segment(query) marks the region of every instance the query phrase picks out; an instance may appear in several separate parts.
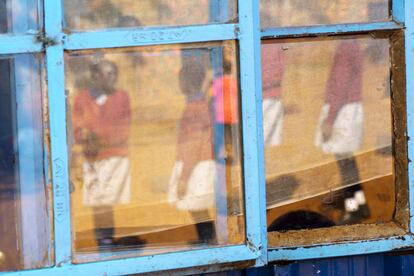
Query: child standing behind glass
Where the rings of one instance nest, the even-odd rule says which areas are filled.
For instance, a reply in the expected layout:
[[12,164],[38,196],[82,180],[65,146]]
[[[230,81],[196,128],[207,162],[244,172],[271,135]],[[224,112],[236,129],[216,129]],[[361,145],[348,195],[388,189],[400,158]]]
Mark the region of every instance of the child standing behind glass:
[[116,89],[115,85],[118,77],[118,68],[114,62],[103,60],[95,64],[90,64],[91,84],[89,88],[79,92],[74,99],[74,107],[72,111],[72,118],[75,141],[82,146],[84,158],[83,167],[83,202],[85,206],[89,206],[93,208],[96,239],[98,246],[108,246],[113,244],[114,228],[113,205],[129,203],[131,181],[128,154],[128,140],[130,128],[131,116],[129,99],[127,93]]

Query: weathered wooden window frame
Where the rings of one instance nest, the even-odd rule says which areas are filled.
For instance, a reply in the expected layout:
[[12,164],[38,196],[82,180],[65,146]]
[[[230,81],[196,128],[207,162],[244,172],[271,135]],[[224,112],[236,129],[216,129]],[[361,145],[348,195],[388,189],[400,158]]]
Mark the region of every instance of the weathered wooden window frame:
[[[405,33],[405,72],[407,76],[414,76],[414,2],[410,0],[393,0],[393,21],[389,22],[360,24],[347,24],[323,26],[267,29],[261,31],[259,16],[259,0],[238,0],[239,16],[239,24],[219,24],[196,26],[159,28],[139,28],[117,29],[65,34],[62,28],[63,15],[61,1],[53,0],[43,0],[44,28],[39,34],[6,34],[0,36],[0,54],[11,54],[44,52],[46,59],[50,136],[54,224],[54,244],[55,267],[14,272],[5,272],[4,275],[71,275],[79,274],[100,275],[129,274],[181,269],[195,269],[199,267],[223,264],[226,268],[237,267],[236,263],[244,262],[250,265],[263,265],[270,261],[315,258],[386,251],[410,246],[414,246],[414,221],[409,222],[409,232],[405,236],[363,241],[284,249],[273,249],[268,252],[267,243],[263,136],[262,132],[261,85],[261,67],[260,40],[265,37],[285,37],[378,31],[401,30]],[[66,106],[64,74],[64,51],[90,49],[216,41],[237,39],[239,46],[241,93],[242,131],[243,137],[246,233],[246,244],[242,245],[121,259],[82,264],[72,264],[69,180],[68,167],[68,152],[66,126]],[[407,121],[408,137],[414,135],[414,78],[406,78]],[[172,41],[166,38],[165,33],[186,33],[178,39]],[[408,157],[413,160],[414,152],[413,140],[408,140]],[[414,214],[414,195],[409,193],[410,217]],[[410,162],[408,166],[409,179],[414,179],[414,165]],[[409,188],[412,192],[414,181],[409,184]],[[144,33],[150,35],[140,36]]]

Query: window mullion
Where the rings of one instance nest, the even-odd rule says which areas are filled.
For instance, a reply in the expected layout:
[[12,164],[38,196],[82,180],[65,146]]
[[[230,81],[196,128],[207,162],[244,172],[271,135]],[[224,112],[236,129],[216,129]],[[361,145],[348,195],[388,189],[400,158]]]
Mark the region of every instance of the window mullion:
[[247,237],[247,244],[254,250],[261,254],[259,263],[267,263],[267,257],[266,207],[264,172],[264,157],[262,124],[261,89],[261,71],[259,3],[259,0],[247,1],[243,0],[239,0],[240,48],[240,66],[241,88],[242,121],[244,160],[245,197],[246,207]]
[[405,3],[404,5],[405,0],[393,0],[392,3],[392,18],[396,21],[402,24],[405,22]]
[[[411,0],[405,0],[405,17],[406,21],[405,40],[405,50],[406,58],[405,56],[406,68],[406,86],[407,108],[407,134],[409,139],[407,139],[408,147],[408,156],[409,160],[414,160],[414,142],[412,138],[414,135],[414,65],[414,2]],[[414,222],[412,218],[414,213],[414,197],[413,193],[414,189],[414,182],[412,181],[414,178],[414,165],[412,161],[408,165],[409,200],[410,210],[410,232],[413,233],[414,231]]]
[[63,48],[60,37],[62,36],[62,10],[61,1],[51,0],[44,0],[46,40],[52,42],[53,45],[48,46],[46,50],[46,58],[48,97],[49,107],[51,156],[52,178],[53,192],[54,222],[55,263],[58,267],[71,262],[71,241],[69,184],[68,171],[68,151],[66,131],[66,109],[64,83],[64,59]]
[[0,35],[0,54],[16,54],[25,53],[40,52],[42,48],[42,43],[35,41],[35,35]]
[[213,24],[211,25],[191,26],[162,28],[158,27],[142,29],[123,29],[103,31],[82,32],[78,33],[68,34],[65,39],[64,46],[66,50],[75,50],[99,48],[111,48],[118,47],[139,46],[172,44],[214,41],[236,39],[237,35],[235,31],[237,26],[236,24]]

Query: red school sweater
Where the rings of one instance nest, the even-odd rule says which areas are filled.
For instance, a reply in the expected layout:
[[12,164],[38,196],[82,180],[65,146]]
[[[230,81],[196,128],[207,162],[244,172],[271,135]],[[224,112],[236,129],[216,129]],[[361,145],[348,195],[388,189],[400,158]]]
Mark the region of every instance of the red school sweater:
[[131,117],[129,98],[126,92],[120,91],[116,91],[112,94],[108,95],[106,102],[99,106],[87,90],[83,90],[75,98],[72,113],[72,121],[75,141],[81,142],[83,131],[91,132],[95,134],[99,145],[99,149],[95,158],[96,160],[100,160],[115,156],[124,156],[128,155],[128,141]]
[[332,66],[327,84],[325,98],[325,103],[330,104],[329,112],[325,122],[333,124],[340,109],[346,104],[354,102],[360,102],[362,99],[362,85],[363,63],[363,56],[358,42],[354,40],[344,40],[337,48],[334,57]]
[[285,65],[285,53],[283,49],[281,44],[271,44],[267,43],[261,45],[262,65],[262,82],[263,98],[280,98],[282,91],[282,81],[284,73]]
[[183,162],[183,169],[181,177],[181,180],[185,182],[188,181],[192,171],[199,161],[208,160],[213,159],[212,132],[212,125],[208,102],[203,99],[186,102],[188,103],[183,113],[178,130],[178,154],[177,158]]

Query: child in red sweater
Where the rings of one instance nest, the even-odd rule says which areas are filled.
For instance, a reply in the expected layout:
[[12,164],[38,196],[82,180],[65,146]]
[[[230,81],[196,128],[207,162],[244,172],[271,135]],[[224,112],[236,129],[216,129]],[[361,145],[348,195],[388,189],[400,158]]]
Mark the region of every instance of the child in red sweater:
[[370,216],[370,214],[363,189],[359,183],[360,181],[359,172],[354,154],[361,147],[363,135],[363,124],[364,116],[362,100],[362,91],[363,57],[359,43],[355,40],[344,40],[339,45],[336,50],[331,71],[326,88],[325,99],[325,104],[321,113],[315,143],[325,154],[334,154],[337,160],[338,167],[341,175],[342,185],[346,186],[351,185],[334,194],[335,199],[333,203],[337,208],[342,210],[343,214],[340,224],[346,224],[359,223],[361,220]]
[[261,47],[262,59],[262,79],[263,101],[262,110],[263,108],[263,120],[264,140],[265,146],[276,146],[281,144],[282,140],[282,131],[284,116],[284,108],[281,101],[282,91],[282,82],[285,66],[285,54],[282,48],[282,45],[278,44],[263,43]]
[[214,224],[211,221],[200,223],[200,218],[204,219],[208,217],[208,208],[212,208],[214,204],[214,199],[216,176],[216,168],[214,165],[212,142],[212,127],[211,116],[208,102],[202,88],[206,75],[205,65],[195,59],[194,61],[184,63],[179,75],[179,81],[181,89],[186,98],[186,106],[178,126],[177,159],[170,182],[169,201],[176,205],[178,209],[189,210],[194,220],[196,229],[198,236],[198,240],[190,242],[195,243],[209,243],[213,242],[216,236]]
[[117,64],[104,60],[90,66],[91,78],[91,85],[89,89],[80,92],[76,95],[72,112],[72,121],[75,141],[82,146],[85,160],[83,164],[83,201],[84,205],[92,207],[94,211],[95,231],[98,246],[112,245],[113,241],[114,230],[113,211],[113,206],[117,204],[127,204],[130,199],[130,185],[131,181],[129,168],[128,149],[128,141],[131,118],[129,99],[127,93],[115,88],[118,75]]

